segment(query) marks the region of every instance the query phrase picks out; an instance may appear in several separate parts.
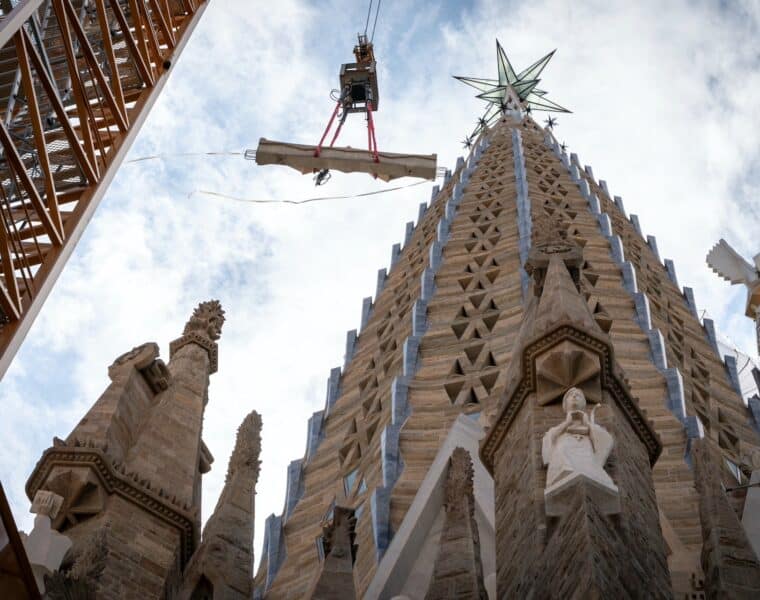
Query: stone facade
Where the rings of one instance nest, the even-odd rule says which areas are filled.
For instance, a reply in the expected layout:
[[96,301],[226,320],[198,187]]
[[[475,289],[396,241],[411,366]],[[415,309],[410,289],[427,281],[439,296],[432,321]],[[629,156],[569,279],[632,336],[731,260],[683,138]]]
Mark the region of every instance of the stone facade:
[[220,589],[220,598],[249,597],[251,586],[254,488],[258,473],[260,419],[254,412],[243,422],[230,466],[227,484],[200,543],[201,476],[210,469],[213,458],[201,439],[203,416],[208,399],[209,376],[217,369],[217,345],[225,315],[217,301],[200,303],[181,336],[171,344],[172,356],[168,366],[159,358],[156,343],[143,344],[117,358],[108,370],[112,383],[65,440],[57,439],[44,453],[26,485],[30,499],[43,489],[63,498],[51,526],[74,542],[59,570],[49,578],[48,595],[52,598],[86,597],[101,598],[176,598],[186,587],[198,586],[197,580],[187,584],[182,578],[205,578]]
[[[672,261],[661,262],[654,238],[644,239],[639,222],[610,191],[524,112],[512,108],[476,139],[467,158],[459,161],[392,250],[390,268],[378,271],[376,295],[362,302],[361,329],[347,332],[345,361],[329,373],[324,407],[309,418],[305,453],[289,464],[283,513],[267,518],[259,570],[252,579],[253,494],[258,474],[260,420],[254,413],[241,425],[225,488],[201,538],[201,479],[214,459],[200,438],[210,376],[218,367],[217,341],[224,318],[218,302],[201,303],[172,348],[168,365],[159,358],[156,344],[142,344],[118,358],[108,371],[112,383],[70,435],[46,451],[26,485],[30,498],[43,489],[64,498],[52,527],[71,538],[74,546],[51,579],[51,589],[78,590],[105,598],[324,598],[383,597],[379,590],[402,590],[407,598],[558,597],[725,597],[754,590],[757,561],[739,518],[751,496],[740,487],[757,467],[749,458],[760,450],[756,421],[737,393],[733,368],[721,360],[711,321],[700,322],[692,291],[679,289]],[[565,481],[541,446],[548,431],[578,436],[575,448],[596,465]],[[473,492],[467,461],[457,450],[445,478],[442,445],[463,420],[484,435],[479,454],[468,448],[480,483]],[[400,540],[415,544],[434,567],[408,564]],[[573,387],[589,406],[564,410],[561,399]],[[594,447],[594,431],[609,434],[604,452]],[[411,514],[425,519],[425,533],[409,522]]]

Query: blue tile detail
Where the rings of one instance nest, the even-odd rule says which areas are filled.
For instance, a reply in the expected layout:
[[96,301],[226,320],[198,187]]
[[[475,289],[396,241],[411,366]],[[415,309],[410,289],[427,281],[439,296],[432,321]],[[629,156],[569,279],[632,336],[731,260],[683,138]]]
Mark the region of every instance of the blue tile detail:
[[436,232],[436,239],[444,244],[448,241],[448,237],[450,229],[450,222],[446,217],[441,218],[437,225]]
[[720,351],[718,346],[716,333],[713,320],[706,317],[703,321],[703,327],[707,336],[708,340],[716,353],[716,354],[720,355]]
[[634,296],[634,302],[637,314],[636,320],[643,331],[648,331],[652,328],[651,313],[648,297],[642,292],[636,292],[632,295]]
[[[420,203],[418,210],[417,224],[418,226],[421,222],[427,210],[427,204],[423,202],[424,203]],[[436,190],[438,186],[434,186],[434,191]]]
[[577,153],[571,153],[570,156],[571,163],[572,163],[577,166],[580,167],[580,161]]
[[435,288],[435,282],[434,284],[435,276],[431,268],[426,268],[421,275],[421,286],[420,297],[422,300],[429,301],[433,296]]
[[414,223],[410,221],[406,223],[405,228],[405,232],[403,246],[407,247],[412,237],[414,230]]
[[427,311],[427,304],[418,298],[413,305],[412,310],[412,335],[422,337],[427,329],[427,321],[426,317]]
[[674,283],[676,287],[680,287],[678,281],[675,268],[674,262],[670,259],[665,259],[664,264],[670,280]]
[[630,221],[635,229],[639,236],[643,238],[644,237],[643,235],[638,216],[634,214],[630,214]]
[[613,234],[611,220],[608,214],[606,212],[598,215],[597,220],[599,221],[601,232],[606,238],[610,238]]
[[661,261],[660,255],[658,249],[656,237],[648,234],[647,238],[647,242],[651,249],[655,255],[658,261]]
[[324,414],[324,411],[317,411],[312,414],[308,421],[307,428],[307,443],[305,455],[305,460],[308,462],[314,455],[322,439]]
[[396,376],[391,383],[391,423],[395,425],[402,426],[411,411],[408,400],[408,386],[406,382],[406,378]]
[[381,447],[382,465],[383,487],[389,490],[392,489],[401,473],[402,469],[401,458],[399,448],[400,431],[401,427],[398,425],[389,424],[383,430],[381,434]]
[[625,217],[626,213],[622,197],[618,196],[614,196],[614,201],[616,205],[621,212]]
[[336,367],[331,370],[327,385],[325,409],[325,415],[329,415],[331,409],[337,400],[339,395],[339,391],[341,372],[341,367]]
[[594,179],[594,175],[592,167],[589,165],[585,165],[584,169],[587,174],[592,180]]
[[446,169],[444,176],[444,180],[443,185],[445,186],[451,180],[452,174],[450,170],[448,169]]
[[[450,222],[453,218],[456,211],[457,203],[453,197],[447,201],[445,207],[444,212],[444,216],[446,220]],[[455,185],[455,190],[458,188],[459,184]]]
[[377,487],[373,492],[371,498],[371,513],[373,532],[377,561],[380,561],[390,542],[391,537],[390,524],[390,489],[383,487]]
[[752,418],[751,421],[752,425],[757,432],[760,433],[760,396],[756,395],[748,399],[748,407]]
[[344,372],[352,360],[354,355],[357,338],[357,330],[353,329],[348,331],[346,335],[346,341],[344,359]]
[[599,180],[599,185],[603,190],[608,197],[612,197],[611,196],[606,180]]
[[527,260],[532,241],[531,236],[532,229],[531,202],[528,193],[528,187],[521,133],[517,129],[512,129],[512,138],[515,176],[517,185],[517,202],[519,245],[519,252],[521,263],[520,273],[523,302],[527,300],[529,292],[530,279],[523,266]]
[[592,194],[590,198],[588,198],[589,209],[592,214],[597,215],[601,215],[601,207],[599,198],[596,194]]
[[431,191],[431,195],[430,202],[431,206],[434,203],[438,196],[440,192],[440,186],[436,184],[437,185],[434,185]]
[[617,264],[621,264],[625,262],[624,251],[622,241],[619,235],[615,234],[610,239],[611,252],[613,258]]
[[375,298],[378,299],[384,287],[387,277],[387,271],[384,267],[378,270],[376,287]]
[[686,418],[685,399],[683,381],[680,371],[676,368],[668,368],[663,373],[667,382],[668,393],[667,408],[683,423]]
[[570,169],[570,175],[572,180],[577,183],[581,180],[581,177],[580,172],[577,165],[573,164]]
[[411,378],[414,374],[416,370],[420,340],[421,339],[415,336],[408,336],[403,343],[403,359],[402,376]]
[[664,339],[659,329],[649,329],[647,332],[653,362],[659,371],[664,371],[668,369],[666,353],[665,348]]
[[587,180],[582,179],[578,185],[578,186],[583,197],[588,201],[590,200],[591,196],[591,190]]
[[437,271],[442,261],[442,243],[436,240],[432,242],[429,248],[428,256],[429,264],[430,268]]
[[372,297],[364,297],[362,304],[362,308],[360,326],[360,331],[364,330],[367,324],[371,314],[373,306],[373,301]]
[[623,278],[623,286],[629,293],[634,294],[638,292],[637,279],[635,269],[633,265],[630,261],[625,261],[621,266],[621,271]]
[[296,505],[301,498],[303,493],[303,483],[302,478],[303,472],[302,467],[303,463],[302,459],[292,460],[288,467],[287,474],[287,481],[285,501],[285,505],[283,513],[284,521],[287,521]]
[[286,556],[284,541],[282,534],[282,517],[272,514],[265,520],[265,534],[263,555],[267,562],[266,579],[264,587],[265,592],[269,590],[280,567]]
[[695,317],[699,318],[698,309],[697,307],[693,290],[691,287],[683,287],[683,294],[687,304],[691,312]]
[[460,170],[460,169],[464,167],[465,162],[463,157],[459,156],[456,161],[455,170],[455,172]]
[[738,372],[736,358],[735,356],[725,355],[724,360],[729,379],[733,387],[740,397],[742,397],[741,388]]
[[704,438],[704,428],[700,420],[697,416],[687,416],[684,425],[687,436],[687,439],[685,451],[685,461],[690,468],[693,468],[692,452],[694,441]]
[[395,243],[392,247],[390,265],[391,271],[398,261],[401,251],[401,243]]

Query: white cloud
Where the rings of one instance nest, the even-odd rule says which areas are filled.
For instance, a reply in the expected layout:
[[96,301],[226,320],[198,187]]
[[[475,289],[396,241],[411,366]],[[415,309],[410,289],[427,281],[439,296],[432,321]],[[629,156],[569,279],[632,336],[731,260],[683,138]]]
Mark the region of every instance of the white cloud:
[[[366,176],[337,174],[326,188],[313,189],[311,180],[283,167],[258,167],[239,158],[197,158],[124,165],[0,388],[6,417],[0,426],[0,438],[11,441],[0,461],[0,472],[19,520],[28,527],[22,482],[54,434],[64,437],[107,384],[106,369],[115,356],[146,340],[159,341],[164,359],[196,302],[213,297],[221,299],[228,316],[220,346],[220,370],[213,378],[203,435],[217,460],[204,485],[205,515],[214,507],[239,421],[254,407],[263,414],[263,467],[257,491],[256,554],[260,553],[264,517],[283,508],[286,464],[303,455],[307,418],[322,407],[328,369],[342,363],[346,330],[358,327],[362,297],[374,294],[377,269],[388,265],[392,244],[402,239],[405,222],[416,218],[418,204],[429,199],[429,185],[375,197],[293,207],[243,204],[187,193],[203,188],[245,197],[294,199],[383,188]],[[576,112],[560,116],[557,133],[640,217],[645,233],[656,234],[662,255],[674,258],[682,284],[694,286],[698,304],[711,312],[721,330],[752,352],[752,323],[725,309],[740,294],[705,269],[704,257],[711,244],[723,235],[749,256],[756,252],[756,224],[745,215],[757,206],[760,158],[750,127],[760,121],[760,73],[756,45],[759,18],[755,5],[729,5],[721,11],[711,3],[477,2],[454,13],[436,4],[384,3],[377,28],[381,107],[377,115],[379,145],[391,151],[437,152],[442,166],[451,166],[483,106],[451,74],[492,77],[495,70],[494,37],[498,37],[519,69],[556,47],[560,48],[543,79],[552,99]],[[230,0],[212,2],[139,138],[132,155],[254,148],[259,137],[311,143],[316,141],[332,108],[328,93],[336,85],[339,62],[350,59],[354,32],[363,26],[364,8],[350,2],[310,4],[292,0],[270,3]],[[358,147],[366,143],[364,124],[358,115],[347,123],[344,142]]]

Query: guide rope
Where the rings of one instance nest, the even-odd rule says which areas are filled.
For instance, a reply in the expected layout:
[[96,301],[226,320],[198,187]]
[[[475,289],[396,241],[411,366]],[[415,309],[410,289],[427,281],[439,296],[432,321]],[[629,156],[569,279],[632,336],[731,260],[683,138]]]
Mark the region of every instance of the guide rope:
[[212,191],[204,190],[194,190],[189,193],[187,197],[188,199],[194,195],[199,194],[246,203],[263,204],[280,204],[299,205],[316,202],[334,200],[351,199],[382,194],[429,183],[427,180],[423,180],[407,184],[370,192],[365,192],[356,194],[314,197],[301,200],[284,200],[244,198]]

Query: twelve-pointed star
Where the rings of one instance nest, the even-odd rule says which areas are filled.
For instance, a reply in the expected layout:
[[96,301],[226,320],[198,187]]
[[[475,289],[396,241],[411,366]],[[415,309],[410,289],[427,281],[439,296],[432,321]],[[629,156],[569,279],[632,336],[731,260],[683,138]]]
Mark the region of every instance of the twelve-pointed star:
[[515,108],[513,99],[517,96],[523,109],[569,113],[570,111],[546,98],[546,92],[537,88],[540,81],[539,76],[552,57],[555,51],[549,53],[518,74],[514,70],[503,48],[496,40],[498,76],[497,80],[456,76],[455,78],[480,91],[477,97],[487,102],[488,106],[484,114],[473,133],[473,137],[479,133],[485,124],[490,125],[499,119],[502,113],[511,107]]

